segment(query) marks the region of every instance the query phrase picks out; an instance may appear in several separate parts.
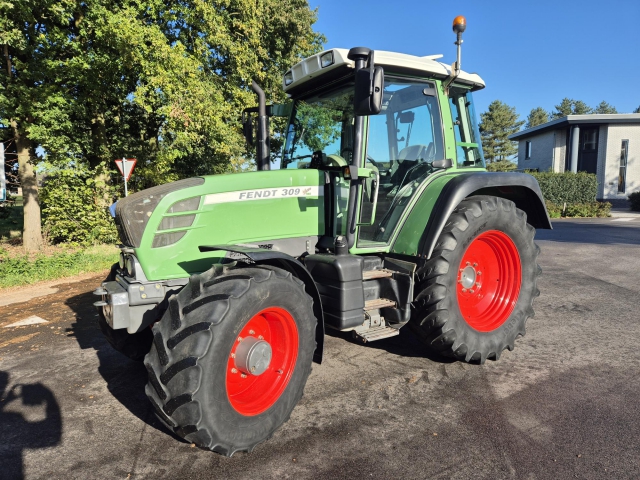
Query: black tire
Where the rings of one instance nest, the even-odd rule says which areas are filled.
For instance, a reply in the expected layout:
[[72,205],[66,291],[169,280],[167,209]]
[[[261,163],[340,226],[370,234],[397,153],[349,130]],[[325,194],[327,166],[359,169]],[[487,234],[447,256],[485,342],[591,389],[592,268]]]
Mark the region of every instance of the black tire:
[[[179,436],[196,445],[229,456],[238,451],[252,451],[257,444],[268,439],[288,418],[301,397],[309,374],[316,344],[315,339],[316,319],[313,312],[313,300],[306,294],[303,282],[284,270],[270,267],[254,267],[225,270],[215,267],[203,274],[191,276],[188,286],[169,299],[169,307],[162,320],[153,326],[154,343],[145,361],[149,376],[146,392],[160,419]],[[289,312],[296,326],[298,343],[297,358],[292,365],[288,382],[269,407],[261,413],[246,416],[235,409],[227,393],[227,375],[233,375],[230,368],[232,348],[236,348],[240,333],[261,312],[269,308],[281,308]]]
[[[114,349],[131,359],[137,361],[143,361],[146,354],[150,351],[153,340],[153,336],[150,329],[145,329],[140,332],[131,334],[125,329],[114,330],[108,324],[104,316],[102,308],[98,308],[98,319],[99,327],[109,343]],[[118,268],[118,264],[114,264],[111,268],[111,270],[105,281],[114,281]]]
[[[474,196],[464,200],[452,213],[439,237],[431,257],[419,271],[413,313],[409,326],[431,351],[463,361],[483,364],[487,358],[497,360],[505,348],[512,350],[517,337],[525,335],[525,324],[527,319],[534,316],[533,301],[539,294],[537,278],[541,271],[537,263],[539,248],[534,242],[535,230],[526,220],[526,214],[515,207],[514,203],[506,199],[490,196]],[[497,230],[508,236],[515,246],[520,259],[521,279],[519,292],[514,296],[515,305],[510,314],[508,310],[503,310],[503,323],[489,331],[479,331],[471,326],[465,318],[458,303],[462,279],[462,259],[471,243],[484,233]],[[479,290],[484,287],[470,287]]]

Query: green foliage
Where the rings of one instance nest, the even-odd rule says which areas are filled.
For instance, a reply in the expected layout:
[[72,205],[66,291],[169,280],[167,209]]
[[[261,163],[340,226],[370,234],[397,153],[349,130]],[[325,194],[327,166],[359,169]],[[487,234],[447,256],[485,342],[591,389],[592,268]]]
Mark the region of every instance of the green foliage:
[[528,129],[548,122],[549,120],[549,113],[544,110],[544,109],[540,107],[535,107],[537,108],[532,109],[527,118],[527,122],[524,129]]
[[100,246],[85,250],[56,252],[51,255],[39,254],[33,258],[23,254],[13,255],[7,250],[0,247],[0,288],[28,284],[43,280],[48,280],[77,275],[82,273],[99,272],[107,269],[118,260],[118,251],[112,246]]
[[592,109],[581,100],[576,100],[570,99],[565,97],[560,104],[555,106],[555,111],[551,113],[552,119],[564,117],[570,115],[582,115],[595,113]]
[[630,209],[634,211],[640,211],[640,192],[635,192],[628,195],[628,199],[630,203]]
[[603,100],[593,111],[592,113],[597,114],[617,114],[618,112],[616,108],[605,101]]
[[115,243],[117,239],[117,234],[114,223],[107,210],[103,205],[105,192],[109,194],[109,199],[115,193],[114,189],[102,183],[87,169],[60,169],[48,175],[43,186],[40,190],[40,198],[42,206],[44,230],[50,241],[55,243],[66,242],[84,245],[99,243]]
[[550,218],[573,217],[578,217],[591,218],[595,217],[600,218],[609,217],[612,205],[608,202],[592,202],[571,204],[567,204],[565,209],[564,204],[560,205],[552,202],[546,201],[546,205]]
[[590,203],[594,202],[597,194],[597,182],[596,175],[584,172],[575,173],[571,172],[558,173],[552,172],[529,172],[538,181],[545,200],[560,205],[567,204]]
[[640,106],[639,106],[631,113],[640,113]]
[[511,161],[507,160],[501,160],[499,161],[495,161],[487,165],[487,170],[493,172],[506,172],[513,171],[517,169],[517,164]]
[[514,108],[498,100],[494,100],[489,106],[488,111],[480,114],[481,120],[479,127],[481,135],[484,155],[488,163],[496,161],[505,160],[509,157],[515,155],[517,152],[516,142],[508,139],[509,135],[516,133],[525,122],[517,120],[519,117]]

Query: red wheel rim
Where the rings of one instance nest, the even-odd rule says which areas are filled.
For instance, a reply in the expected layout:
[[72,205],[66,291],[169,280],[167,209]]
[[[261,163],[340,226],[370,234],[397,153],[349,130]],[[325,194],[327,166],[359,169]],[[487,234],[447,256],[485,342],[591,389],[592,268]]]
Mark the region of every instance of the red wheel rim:
[[516,305],[521,286],[521,262],[517,248],[509,236],[503,232],[495,230],[491,230],[483,233],[474,239],[465,252],[457,272],[457,298],[460,311],[465,321],[475,330],[486,332],[494,330],[501,326],[508,318]]
[[[295,367],[298,351],[298,333],[296,324],[292,316],[287,310],[277,307],[269,307],[254,315],[244,327],[234,342],[229,357],[226,374],[226,388],[228,399],[235,410],[239,413],[246,416],[253,416],[262,413],[271,407],[281,396],[289,382]],[[264,372],[256,376],[239,369],[236,360],[236,353],[241,342],[250,337],[266,341],[271,347],[271,361]]]

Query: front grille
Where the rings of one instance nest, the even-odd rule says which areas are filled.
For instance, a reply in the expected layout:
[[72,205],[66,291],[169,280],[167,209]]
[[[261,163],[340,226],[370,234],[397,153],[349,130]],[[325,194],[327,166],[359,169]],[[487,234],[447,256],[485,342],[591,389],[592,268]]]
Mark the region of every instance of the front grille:
[[136,248],[140,246],[142,236],[151,215],[158,204],[163,197],[172,192],[190,187],[202,185],[205,179],[200,177],[195,177],[174,182],[154,187],[132,194],[125,198],[119,200],[116,205],[116,212],[115,223],[122,243],[127,246]]

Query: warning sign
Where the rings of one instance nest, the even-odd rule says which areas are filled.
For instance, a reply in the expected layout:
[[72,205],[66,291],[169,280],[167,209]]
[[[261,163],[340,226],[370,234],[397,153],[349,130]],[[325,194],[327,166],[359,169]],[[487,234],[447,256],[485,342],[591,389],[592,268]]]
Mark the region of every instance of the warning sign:
[[137,161],[137,159],[128,159],[122,158],[124,159],[119,159],[115,160],[117,167],[121,173],[125,178],[125,180],[129,180],[131,176]]

